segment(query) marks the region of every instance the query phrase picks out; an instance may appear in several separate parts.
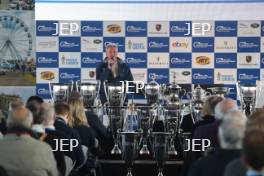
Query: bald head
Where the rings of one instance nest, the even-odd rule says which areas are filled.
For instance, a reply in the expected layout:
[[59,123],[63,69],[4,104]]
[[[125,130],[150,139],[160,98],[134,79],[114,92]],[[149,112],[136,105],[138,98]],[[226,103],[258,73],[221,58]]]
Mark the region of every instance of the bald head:
[[236,101],[235,101],[231,99],[225,99],[223,100],[219,103],[216,105],[215,110],[215,118],[219,120],[222,120],[224,116],[224,114],[230,111],[233,111],[238,110],[237,104]]
[[32,118],[32,113],[26,108],[22,107],[18,107],[10,112],[7,122],[7,126],[9,129],[15,126],[22,126],[27,128],[31,128],[33,117]]

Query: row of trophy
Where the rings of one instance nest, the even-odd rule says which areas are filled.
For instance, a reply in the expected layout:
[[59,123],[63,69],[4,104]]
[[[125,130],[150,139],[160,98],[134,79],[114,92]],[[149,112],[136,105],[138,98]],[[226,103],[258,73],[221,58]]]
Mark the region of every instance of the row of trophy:
[[[116,155],[122,155],[128,169],[128,176],[132,176],[132,167],[135,159],[139,156],[153,155],[159,168],[159,176],[162,176],[162,169],[166,159],[170,156],[177,156],[178,152],[174,143],[176,138],[181,138],[180,142],[189,136],[186,134],[182,133],[180,127],[187,110],[190,113],[194,124],[200,120],[201,112],[204,102],[208,96],[213,95],[224,96],[230,93],[231,88],[221,87],[213,87],[206,90],[199,85],[193,87],[191,92],[187,92],[174,81],[170,85],[158,84],[154,79],[145,85],[143,92],[147,101],[148,105],[143,107],[136,106],[133,102],[125,106],[127,95],[122,90],[121,84],[115,84],[106,82],[102,83],[98,81],[93,81],[86,83],[77,82],[69,84],[50,84],[50,92],[54,101],[67,101],[70,93],[74,90],[78,91],[82,95],[84,104],[86,108],[95,107],[97,114],[101,120],[103,116],[109,118],[109,128],[113,136],[114,144],[111,154]],[[248,114],[254,110],[256,104],[261,105],[264,99],[256,99],[256,95],[262,96],[264,89],[262,89],[264,84],[259,83],[259,88],[238,84],[237,89],[238,90],[242,109]],[[100,101],[100,92],[101,88],[104,92],[106,97],[106,103],[102,104]],[[180,143],[184,149],[185,142]],[[184,97],[189,99],[189,101],[184,100]]]

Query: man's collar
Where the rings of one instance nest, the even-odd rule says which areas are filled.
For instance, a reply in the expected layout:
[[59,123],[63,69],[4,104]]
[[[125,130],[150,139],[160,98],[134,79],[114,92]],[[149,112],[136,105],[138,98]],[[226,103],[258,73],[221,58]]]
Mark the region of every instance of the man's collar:
[[46,131],[47,129],[50,130],[56,130],[55,126],[53,125],[47,125],[49,126],[45,126]]
[[40,124],[33,124],[32,126],[32,130],[38,133],[44,133],[45,131],[44,126]]
[[61,115],[57,115],[57,117],[56,118],[66,123],[67,123],[67,118]]
[[246,174],[246,176],[264,176],[264,172],[259,172],[249,169]]

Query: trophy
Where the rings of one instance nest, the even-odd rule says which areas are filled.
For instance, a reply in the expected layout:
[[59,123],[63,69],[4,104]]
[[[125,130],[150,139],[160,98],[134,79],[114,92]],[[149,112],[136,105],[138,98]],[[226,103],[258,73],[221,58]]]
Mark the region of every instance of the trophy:
[[91,81],[83,83],[79,82],[76,82],[77,91],[80,92],[80,93],[83,98],[83,103],[86,109],[87,108],[91,108],[101,103],[96,102],[101,99],[99,99],[100,81],[96,81],[92,80]]
[[161,88],[159,84],[155,81],[155,79],[154,77],[152,81],[151,81],[146,85],[145,86],[144,91],[145,97],[147,100],[148,104],[152,105],[159,102],[159,99],[161,90],[160,90]]
[[256,83],[256,99],[255,108],[257,109],[264,108],[264,81],[257,80]]
[[168,85],[164,85],[163,87],[163,91],[162,91],[164,98],[165,96],[167,106],[166,107],[166,108],[171,109],[177,109],[181,108],[181,99],[186,93],[185,89],[184,89],[177,84],[176,81],[176,73],[174,73],[173,80],[173,82],[172,83]]
[[165,162],[167,159],[167,150],[168,146],[167,145],[168,141],[168,137],[170,134],[171,133],[161,132],[152,132],[153,140],[153,147],[154,155],[158,168],[158,176],[163,176],[163,169]]
[[256,86],[252,85],[243,85],[238,83],[237,85],[238,91],[238,96],[240,100],[242,109],[244,113],[248,116],[249,115],[253,112],[255,108],[256,98]]
[[137,157],[138,139],[137,141],[138,136],[138,132],[121,132],[122,150],[122,156],[125,161],[127,168],[127,176],[132,176],[132,168],[136,157]]
[[180,127],[182,119],[182,116],[183,108],[179,106],[178,109],[165,109],[165,125],[166,133],[167,131],[170,135],[169,138],[169,142],[168,155],[174,157],[178,155],[178,153],[175,148],[175,144],[174,141],[176,137],[176,135],[180,133]]
[[73,86],[73,82],[68,84],[67,83],[61,84],[63,83],[49,83],[49,88],[51,97],[53,102],[57,102],[61,101],[63,102],[67,102],[70,94],[73,90],[74,84]]
[[104,89],[107,100],[109,106],[123,106],[124,100],[125,102],[126,94],[126,93],[121,90],[123,90],[122,85],[113,83],[108,83],[104,82]]
[[150,117],[147,113],[143,113],[143,111],[139,111],[141,112],[139,115],[139,127],[142,132],[140,143],[140,145],[142,141],[142,147],[139,152],[140,156],[146,156],[146,157],[150,155],[150,151],[149,151],[147,143],[147,139],[149,134],[149,130],[151,127],[151,121]]
[[194,123],[195,123],[200,120],[200,114],[203,107],[204,102],[206,97],[210,95],[210,93],[206,91],[199,85],[195,88],[193,86],[193,91],[189,93],[189,97],[191,97],[190,106],[190,111],[193,122]]
[[118,140],[120,136],[119,137],[119,132],[122,127],[123,121],[122,117],[124,114],[122,110],[123,105],[125,101],[126,95],[127,94],[121,90],[123,90],[122,85],[114,83],[108,83],[104,82],[104,89],[107,100],[107,104],[106,102],[107,107],[108,115],[110,118],[110,127],[114,140],[114,146],[112,150],[111,149],[111,154],[116,155],[114,154],[120,155],[121,153],[121,151],[118,144]]
[[231,88],[227,87],[213,87],[209,88],[206,89],[212,90],[211,91],[213,96],[214,95],[222,97],[225,97],[226,94],[227,96],[230,92]]

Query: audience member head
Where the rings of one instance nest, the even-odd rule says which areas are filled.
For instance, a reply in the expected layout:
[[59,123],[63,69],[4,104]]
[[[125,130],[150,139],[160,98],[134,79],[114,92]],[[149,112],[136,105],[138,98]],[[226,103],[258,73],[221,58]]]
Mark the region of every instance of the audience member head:
[[76,93],[75,95],[70,97],[68,102],[70,107],[71,115],[69,119],[69,124],[71,123],[72,126],[79,125],[88,125],[87,119],[86,117],[85,110],[83,104],[83,100],[82,102],[81,96]]
[[40,106],[42,105],[35,102],[36,101],[32,101],[28,103],[27,103],[26,107],[30,110],[33,116],[33,124],[41,124],[43,121],[43,117],[42,119],[39,115],[40,111]]
[[25,106],[24,105],[24,103],[21,98],[17,97],[18,98],[14,98],[10,103],[10,110],[15,110],[17,108]]
[[70,111],[70,107],[67,103],[63,102],[57,102],[55,105],[55,113],[57,117],[63,118],[66,122],[67,124],[71,124],[71,122],[68,122],[72,119],[69,119]]
[[240,111],[230,111],[225,114],[223,119],[219,127],[218,134],[220,146],[223,149],[241,149],[242,145],[242,140],[244,136],[246,125],[246,121],[247,119],[245,115]]
[[32,103],[36,103],[39,104],[39,105],[43,103],[44,101],[41,97],[37,96],[33,96],[29,97],[26,104],[34,102]]
[[215,110],[215,118],[218,120],[223,120],[224,114],[230,111],[234,111],[239,109],[238,108],[236,101],[235,101],[231,99],[225,99],[223,100],[216,105]]
[[248,130],[247,131],[244,138],[243,143],[242,157],[248,167],[253,170],[259,172],[263,172],[264,170],[264,131],[261,129],[255,129],[257,128]]
[[52,104],[48,103],[42,103],[40,110],[40,111],[39,115],[42,120],[43,118],[43,123],[41,123],[45,126],[52,126],[54,125],[55,117],[55,113],[54,106]]
[[9,116],[7,120],[7,125],[8,129],[10,129],[14,127],[20,127],[31,128],[32,123],[33,119],[32,114],[27,108],[21,107],[19,107],[13,110],[9,113]]
[[214,115],[215,113],[215,106],[220,102],[224,99],[223,98],[219,96],[211,96],[207,98],[204,104],[202,111],[202,116],[209,115]]
[[264,109],[260,109],[260,110],[255,111],[257,112],[252,113],[248,119],[246,129],[247,127],[247,130],[252,128],[256,128],[264,130]]

